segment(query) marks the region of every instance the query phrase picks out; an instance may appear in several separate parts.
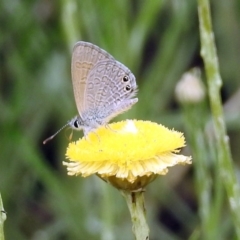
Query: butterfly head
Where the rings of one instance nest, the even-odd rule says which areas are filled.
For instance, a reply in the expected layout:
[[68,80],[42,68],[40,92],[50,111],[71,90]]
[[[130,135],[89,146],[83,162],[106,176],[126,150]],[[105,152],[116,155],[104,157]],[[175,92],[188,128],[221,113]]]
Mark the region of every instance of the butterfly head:
[[83,124],[82,120],[80,116],[75,116],[75,117],[71,119],[68,123],[68,126],[72,128],[73,129],[78,130],[82,130],[83,128]]
[[83,129],[82,120],[81,122],[81,118],[80,116],[76,116],[69,121],[61,128],[54,134],[48,138],[43,141],[43,144],[45,144],[49,141],[51,140],[60,132],[65,128],[68,126],[72,128],[73,129],[79,130]]

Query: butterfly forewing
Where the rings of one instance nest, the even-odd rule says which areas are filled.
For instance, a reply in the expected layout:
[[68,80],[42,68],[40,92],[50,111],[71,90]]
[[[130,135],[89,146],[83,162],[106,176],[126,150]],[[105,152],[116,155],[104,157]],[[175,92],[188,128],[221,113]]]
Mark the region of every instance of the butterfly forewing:
[[72,59],[72,64],[71,68],[72,74],[72,80],[75,100],[78,111],[80,115],[86,110],[85,101],[86,97],[85,94],[86,84],[89,73],[91,69],[95,67],[99,62],[107,60],[114,60],[114,58],[109,54],[105,51],[94,45],[90,43],[80,41],[76,43],[73,50]]

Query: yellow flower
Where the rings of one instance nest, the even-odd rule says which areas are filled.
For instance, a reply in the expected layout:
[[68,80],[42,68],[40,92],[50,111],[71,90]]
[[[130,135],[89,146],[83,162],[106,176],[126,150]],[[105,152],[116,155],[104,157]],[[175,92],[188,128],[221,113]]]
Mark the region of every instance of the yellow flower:
[[68,175],[79,175],[86,177],[93,174],[97,174],[102,179],[121,189],[134,190],[142,189],[159,175],[164,175],[168,172],[168,168],[178,164],[191,164],[191,157],[177,154],[180,148],[185,147],[185,140],[183,134],[174,130],[170,130],[161,125],[148,121],[127,120],[126,121],[110,124],[108,128],[104,127],[100,127],[94,132],[89,133],[88,138],[83,138],[75,142],[70,143],[67,149],[66,157],[71,161],[62,163],[67,166]]

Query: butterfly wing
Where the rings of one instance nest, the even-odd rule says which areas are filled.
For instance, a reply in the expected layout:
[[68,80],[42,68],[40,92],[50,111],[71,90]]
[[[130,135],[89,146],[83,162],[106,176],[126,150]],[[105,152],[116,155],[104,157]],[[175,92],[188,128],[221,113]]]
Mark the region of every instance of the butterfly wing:
[[114,58],[109,54],[105,51],[95,45],[85,42],[81,41],[76,43],[73,50],[72,59],[71,69],[72,75],[72,81],[75,100],[76,104],[79,114],[80,116],[85,111],[85,107],[84,102],[86,98],[85,93],[86,84],[89,73],[99,62],[107,60],[114,60]]
[[86,87],[84,103],[84,108],[88,110],[82,114],[84,120],[90,122],[92,121],[93,125],[101,125],[107,123],[110,119],[127,110],[135,103],[137,102],[137,98],[132,99],[136,94],[137,90],[137,86],[136,81],[134,76],[128,68],[119,62],[115,60],[105,60],[107,61],[102,61],[97,64],[89,72],[86,83]]

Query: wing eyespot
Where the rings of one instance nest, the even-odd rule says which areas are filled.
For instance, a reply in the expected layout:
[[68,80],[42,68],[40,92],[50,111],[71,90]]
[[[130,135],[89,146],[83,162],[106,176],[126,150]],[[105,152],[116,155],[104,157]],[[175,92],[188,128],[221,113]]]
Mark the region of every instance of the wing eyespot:
[[128,82],[129,81],[129,77],[125,75],[122,79],[124,83],[125,82]]
[[130,89],[132,89],[130,85],[127,85],[125,88],[125,90],[128,92],[132,90]]

